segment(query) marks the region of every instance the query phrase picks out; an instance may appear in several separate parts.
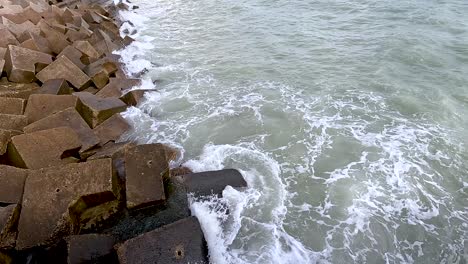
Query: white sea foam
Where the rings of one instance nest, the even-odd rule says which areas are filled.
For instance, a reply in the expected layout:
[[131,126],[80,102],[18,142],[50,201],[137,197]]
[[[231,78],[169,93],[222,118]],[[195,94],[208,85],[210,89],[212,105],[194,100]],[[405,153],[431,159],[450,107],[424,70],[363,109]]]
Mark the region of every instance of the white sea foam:
[[[250,187],[241,191],[227,187],[222,198],[198,199],[191,198],[191,211],[200,220],[210,251],[210,260],[214,263],[360,263],[366,262],[409,263],[434,259],[433,250],[442,251],[440,259],[460,261],[460,254],[465,250],[468,233],[468,209],[459,207],[467,193],[467,179],[458,172],[468,170],[463,158],[463,145],[451,141],[450,131],[434,124],[429,118],[404,116],[389,106],[387,99],[380,95],[356,89],[316,94],[280,83],[255,81],[226,84],[218,80],[214,74],[185,60],[176,60],[171,64],[156,67],[146,59],[153,48],[152,39],[140,34],[148,22],[129,13],[122,13],[137,24],[136,42],[120,53],[127,64],[128,72],[134,74],[146,68],[154,76],[177,76],[177,81],[147,95],[147,100],[137,107],[131,107],[123,115],[135,128],[124,137],[144,143],[161,142],[177,147],[182,154],[173,166],[183,163],[195,171],[214,170],[229,168],[239,169]],[[177,6],[168,6],[159,15],[170,23]],[[176,30],[164,32],[164,38],[175,38],[172,34],[186,33],[182,27]],[[232,135],[233,140],[226,145],[223,134]],[[447,189],[459,186],[460,190],[454,195]],[[339,149],[345,153],[336,152],[336,145],[347,144]],[[144,82],[144,87],[153,87],[149,79]],[[453,229],[448,231],[444,225],[452,223]],[[178,3],[158,3],[172,5]]]

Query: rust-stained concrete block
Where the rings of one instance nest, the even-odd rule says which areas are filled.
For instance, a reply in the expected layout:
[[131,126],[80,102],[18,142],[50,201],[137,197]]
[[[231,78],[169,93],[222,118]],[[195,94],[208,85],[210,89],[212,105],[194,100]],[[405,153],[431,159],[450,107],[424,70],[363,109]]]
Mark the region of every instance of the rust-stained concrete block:
[[4,114],[0,114],[0,129],[9,130],[17,130],[22,131],[23,127],[27,126],[27,117],[24,115],[18,115]]
[[39,120],[55,113],[61,111],[70,107],[75,107],[77,103],[77,97],[70,95],[62,95],[40,94],[32,94],[29,98],[24,114],[28,117],[28,125]]
[[78,161],[79,160],[69,158],[73,152],[78,151],[81,147],[81,142],[78,136],[74,130],[68,127],[61,127],[39,131],[31,133],[19,135],[12,137],[7,150],[8,159],[11,164],[17,167],[35,169],[58,165],[62,165]]
[[166,198],[164,190],[163,177],[169,177],[169,165],[166,159],[166,148],[161,144],[148,144],[146,145],[139,145],[126,150],[125,155],[126,194],[127,202],[127,209],[138,208],[163,202]]
[[121,100],[114,98],[101,98],[87,92],[81,92],[72,94],[79,98],[78,102],[77,107],[78,112],[82,115],[85,120],[90,126],[91,128],[95,128],[95,127],[103,122],[113,115],[120,112],[124,111],[126,109],[126,105]]
[[23,115],[24,111],[25,101],[24,99],[16,98],[14,98],[0,97],[0,114],[22,115]]
[[15,246],[17,230],[17,226],[20,210],[20,205],[16,204],[12,204],[5,207],[0,207],[0,248],[12,248]]
[[100,140],[100,145],[104,145],[110,141],[117,141],[121,136],[124,133],[130,129],[130,126],[124,118],[119,114],[115,114],[93,129],[94,132]]
[[207,258],[208,252],[202,230],[197,218],[192,216],[143,234],[135,238],[126,241],[117,248],[117,252],[120,263],[130,264],[139,264],[156,263],[155,260],[159,263],[169,264],[196,263],[205,264],[209,263]]
[[36,79],[35,76],[37,70],[39,70],[52,63],[52,56],[48,54],[40,52],[11,45],[9,45],[8,50],[5,55],[5,70],[7,74],[10,81],[20,83],[28,83],[32,82]]
[[99,144],[100,140],[93,132],[74,107],[71,107],[58,112],[54,114],[48,116],[29,125],[24,128],[24,132],[27,133],[59,127],[68,127],[73,129],[77,133],[78,137],[81,141],[82,147],[79,152],[84,152]]
[[[26,181],[24,191],[22,208],[18,228],[18,234],[16,248],[20,250],[40,245],[44,245],[58,241],[64,236],[73,235],[76,231],[74,228],[73,217],[69,213],[69,206],[80,204],[83,200],[83,206],[96,206],[116,200],[113,188],[113,171],[111,159],[103,159],[82,163],[70,164],[31,171]],[[87,208],[79,208],[75,206],[73,209],[73,214],[78,214]]]
[[28,170],[23,169],[5,165],[0,165],[0,203],[9,204],[21,204],[22,200],[23,190],[25,181],[28,174]]
[[48,80],[55,79],[65,79],[70,83],[76,88],[82,90],[89,86],[91,80],[83,71],[65,56],[62,55],[56,60],[36,75],[37,78],[43,83]]
[[9,97],[26,99],[40,87],[37,83],[26,83],[28,84],[23,83],[1,82],[0,83],[0,97]]

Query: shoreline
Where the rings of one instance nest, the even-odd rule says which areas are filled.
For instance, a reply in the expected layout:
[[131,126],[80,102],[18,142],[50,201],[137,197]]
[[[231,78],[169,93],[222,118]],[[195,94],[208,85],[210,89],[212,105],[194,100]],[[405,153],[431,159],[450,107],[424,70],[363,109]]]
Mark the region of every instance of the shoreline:
[[209,254],[200,224],[191,214],[187,194],[192,193],[199,196],[215,194],[219,196],[227,185],[242,188],[247,185],[241,174],[235,170],[194,173],[183,167],[170,168],[169,162],[176,160],[179,154],[170,147],[159,143],[139,145],[128,141],[120,142],[121,135],[132,128],[120,114],[130,106],[136,106],[144,97],[145,89],[133,89],[142,85],[142,80],[128,75],[119,55],[114,54],[135,40],[128,36],[121,37],[120,28],[126,21],[121,21],[119,10],[136,8],[123,0],[116,4],[111,1],[72,0],[51,4],[42,0],[29,1],[0,0],[0,30],[5,37],[0,42],[0,208],[0,263],[84,263],[146,263],[150,261],[161,263],[209,263]]

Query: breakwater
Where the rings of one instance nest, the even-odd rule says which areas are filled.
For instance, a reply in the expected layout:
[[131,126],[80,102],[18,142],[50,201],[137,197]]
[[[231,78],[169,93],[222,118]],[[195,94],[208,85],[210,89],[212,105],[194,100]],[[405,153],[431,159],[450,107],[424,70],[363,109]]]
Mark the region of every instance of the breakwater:
[[133,42],[132,38],[121,32],[118,10],[136,8],[129,3],[101,1],[31,1],[1,0],[0,5],[0,74],[0,263],[206,263],[208,259],[206,244],[199,222],[190,212],[187,196],[221,195],[224,186],[245,187],[246,184],[238,170],[229,170],[195,173],[175,163],[180,153],[169,146],[158,143],[140,145],[135,142],[120,140],[122,134],[133,128],[120,114],[129,107],[138,105],[148,90],[141,89],[141,80],[128,76],[120,57],[114,53]]

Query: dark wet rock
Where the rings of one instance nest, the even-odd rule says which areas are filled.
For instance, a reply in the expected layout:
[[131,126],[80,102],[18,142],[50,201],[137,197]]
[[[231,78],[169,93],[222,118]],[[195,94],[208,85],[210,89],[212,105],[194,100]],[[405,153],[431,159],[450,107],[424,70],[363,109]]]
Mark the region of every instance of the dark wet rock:
[[144,234],[125,242],[117,248],[117,252],[120,263],[124,264],[129,263],[135,264],[160,263],[168,264],[177,263],[208,263],[207,254],[207,249],[202,230],[198,221],[195,217],[190,217],[162,227],[158,229]]
[[68,264],[95,263],[117,263],[114,254],[114,248],[115,240],[112,236],[103,234],[87,234],[81,235],[71,236],[67,238],[67,246],[68,256],[67,260]]
[[226,186],[230,186],[236,188],[247,187],[247,183],[242,176],[237,170],[231,169],[224,169],[226,170],[213,171],[196,173],[179,176],[175,177],[185,186],[187,193],[192,193],[198,196],[210,195],[215,194],[221,195]]

